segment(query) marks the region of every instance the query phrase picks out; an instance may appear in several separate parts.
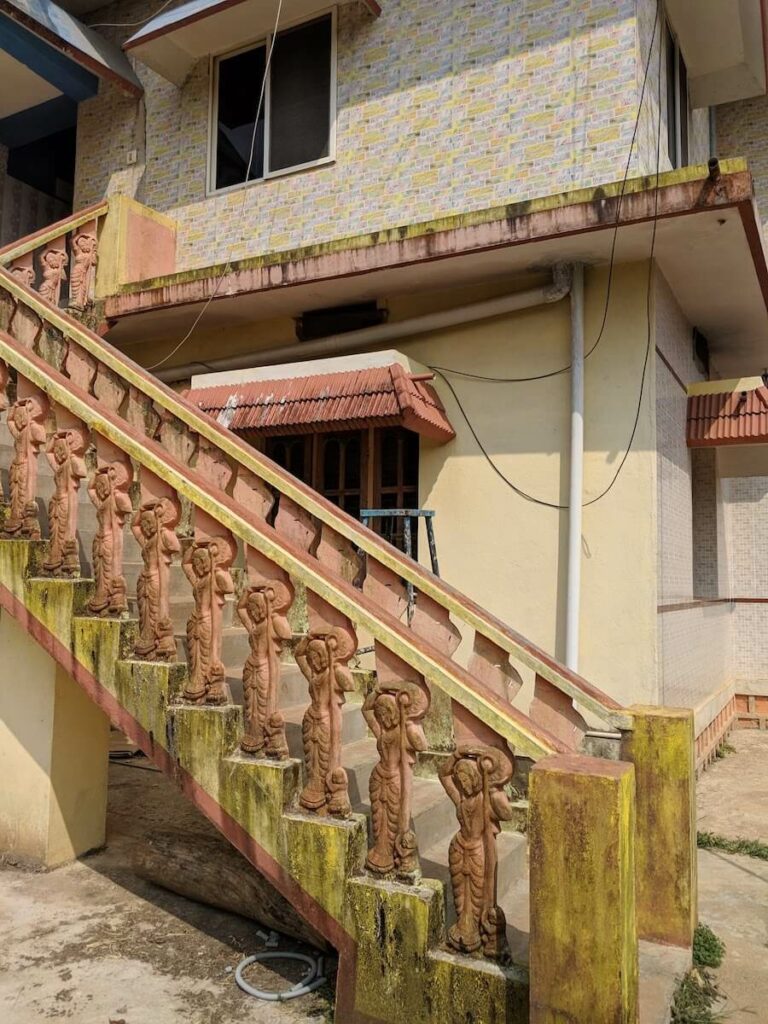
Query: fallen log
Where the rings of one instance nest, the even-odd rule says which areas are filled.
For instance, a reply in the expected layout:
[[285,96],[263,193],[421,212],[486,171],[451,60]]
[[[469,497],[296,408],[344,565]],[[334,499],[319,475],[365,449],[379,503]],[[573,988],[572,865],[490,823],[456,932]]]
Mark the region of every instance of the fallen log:
[[325,940],[307,924],[290,903],[230,844],[216,833],[207,834],[175,831],[152,831],[135,847],[132,857],[132,867],[137,876],[174,893],[203,904],[237,914],[322,950],[329,949]]

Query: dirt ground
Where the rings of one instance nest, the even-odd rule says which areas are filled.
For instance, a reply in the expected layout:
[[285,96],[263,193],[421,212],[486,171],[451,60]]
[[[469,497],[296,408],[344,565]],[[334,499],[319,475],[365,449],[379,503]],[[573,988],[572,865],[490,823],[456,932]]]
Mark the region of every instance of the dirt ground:
[[[141,759],[111,766],[107,849],[52,873],[32,873],[8,864],[0,865],[0,1023],[31,1024],[62,1019],[78,1024],[317,1024],[333,1020],[333,960],[329,964],[330,984],[311,996],[287,1003],[263,1003],[242,993],[235,984],[233,971],[242,958],[265,947],[253,922],[197,904],[140,880],[131,869],[131,851],[150,830],[173,828],[192,831],[213,830],[161,775]],[[711,851],[699,851],[700,916],[727,944],[726,960],[718,974],[727,1024],[768,1024],[768,862]],[[768,733],[738,732],[731,738],[736,752],[717,762],[701,777],[698,796],[699,829],[736,837],[768,839]],[[253,985],[275,991],[298,981],[301,966],[276,971],[253,967],[248,976]],[[281,948],[302,948],[288,938]]]
[[[699,850],[699,904],[701,921],[709,925],[726,944],[726,955],[722,968],[716,972],[720,989],[724,996],[724,1024],[766,1024],[768,1020],[768,862],[750,857],[732,855],[713,850]],[[698,826],[700,831],[710,831],[727,837],[768,840],[768,732],[738,731],[729,740],[737,750],[711,766],[700,780],[698,790]]]
[[[271,1024],[319,1024],[333,1019],[333,984],[305,997],[285,1003],[262,1002],[241,992],[234,980],[234,969],[244,957],[265,948],[254,923],[231,914],[207,908],[142,881],[131,871],[131,849],[149,829],[175,827],[196,830],[210,828],[162,775],[146,770],[146,760],[112,765],[107,849],[50,873],[32,873],[7,864],[0,867],[0,1021],[4,1024],[29,1024],[60,1019],[78,1024]],[[246,975],[251,984],[269,990],[285,989],[300,979],[305,967],[277,964],[278,972],[256,965]],[[286,938],[279,948],[302,949],[295,941]],[[332,977],[336,962],[327,964]]]

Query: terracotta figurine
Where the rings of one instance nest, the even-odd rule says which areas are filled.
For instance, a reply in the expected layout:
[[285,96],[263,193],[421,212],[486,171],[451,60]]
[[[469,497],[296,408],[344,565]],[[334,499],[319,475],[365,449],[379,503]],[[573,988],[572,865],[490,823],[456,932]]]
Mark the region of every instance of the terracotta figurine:
[[83,454],[87,445],[83,430],[72,428],[59,431],[52,436],[45,452],[53,470],[54,492],[49,503],[49,527],[50,533],[48,554],[43,563],[44,570],[54,575],[77,575],[80,570],[77,536],[78,493],[81,480],[87,475]]
[[225,685],[225,670],[221,659],[222,643],[222,611],[227,595],[234,592],[234,583],[229,571],[234,555],[230,544],[224,537],[206,541],[199,541],[187,546],[182,563],[184,572],[192,586],[195,608],[187,623],[187,646],[189,673],[183,699],[194,703],[219,705],[227,703],[228,695]]
[[84,232],[76,235],[73,240],[74,260],[71,275],[71,281],[69,305],[77,309],[85,309],[90,303],[92,294],[94,273],[97,261],[97,240],[96,235]]
[[295,656],[299,667],[309,683],[310,705],[304,716],[302,729],[307,781],[300,796],[300,803],[305,809],[344,816],[349,813],[348,786],[346,774],[340,764],[342,709],[346,692],[353,690],[353,679],[346,663],[353,654],[356,644],[350,632],[335,626],[326,633],[309,633],[298,645]]
[[459,747],[440,770],[441,782],[455,806],[460,827],[449,847],[449,864],[458,920],[448,931],[448,943],[463,954],[481,950],[488,956],[502,960],[508,953],[505,916],[497,903],[497,862],[496,837],[500,831],[500,821],[509,819],[513,812],[503,787],[512,777],[513,761],[497,748],[465,745]]
[[96,509],[98,528],[93,540],[92,551],[93,571],[95,579],[95,591],[88,605],[90,612],[101,615],[121,614],[127,610],[126,584],[123,574],[123,531],[126,520],[132,509],[128,489],[131,479],[131,468],[126,462],[115,461],[98,469],[89,484],[88,493]]
[[415,882],[420,874],[416,838],[411,827],[413,769],[418,752],[427,748],[427,742],[421,723],[430,703],[427,692],[415,684],[405,683],[377,686],[364,702],[363,714],[377,741],[379,760],[372,773],[369,784],[374,844],[366,860],[366,866],[370,871],[384,875],[394,871],[404,881]]
[[173,529],[179,518],[179,512],[169,498],[148,500],[134,515],[131,528],[142,550],[143,568],[138,580],[137,595],[139,618],[139,637],[135,646],[135,655],[140,658],[176,661],[176,646],[169,608],[169,578],[172,559],[180,550],[180,542]]
[[66,250],[49,248],[44,250],[41,257],[42,279],[39,289],[39,294],[54,306],[58,306],[60,302],[62,283],[67,280],[66,265],[68,258]]
[[269,757],[283,757],[287,755],[284,721],[278,711],[278,690],[280,678],[280,656],[284,642],[291,638],[292,631],[284,612],[290,607],[292,596],[287,586],[279,581],[273,580],[262,584],[246,586],[238,605],[238,615],[249,634],[250,652],[243,669],[243,682],[245,721],[245,731],[240,744],[243,752],[259,755],[263,750]]
[[15,453],[9,469],[9,486],[10,508],[3,529],[4,534],[10,536],[18,535],[26,539],[40,540],[41,532],[36,501],[38,467],[36,458],[46,443],[46,431],[43,422],[46,413],[42,403],[35,398],[18,400],[8,411],[7,423],[14,442]]

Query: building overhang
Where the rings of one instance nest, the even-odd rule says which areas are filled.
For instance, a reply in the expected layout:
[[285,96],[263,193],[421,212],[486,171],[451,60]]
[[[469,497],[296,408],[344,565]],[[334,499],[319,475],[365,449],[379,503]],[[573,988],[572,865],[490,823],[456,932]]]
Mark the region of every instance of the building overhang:
[[[153,18],[124,43],[124,50],[140,60],[157,73],[178,86],[182,85],[193,67],[201,58],[262,39],[273,30],[275,19],[275,4],[264,0],[189,0],[184,4]],[[280,23],[284,25],[307,19],[328,9],[327,0],[283,0]],[[381,12],[377,0],[361,0],[376,17]]]
[[128,61],[119,48],[83,25],[69,13],[48,0],[0,0],[0,143],[9,146],[21,145],[75,123],[76,104],[97,94],[100,78],[112,82],[128,95],[140,97],[143,90]]
[[768,24],[765,0],[675,0],[665,0],[665,10],[678,39],[688,70],[691,101],[694,107],[705,107],[761,95],[766,92],[766,32]]
[[738,445],[768,444],[768,390],[761,377],[733,379],[692,384],[688,388],[687,432],[687,443],[689,447],[720,447]]
[[[617,262],[646,261],[651,253],[653,215],[658,214],[654,257],[689,321],[707,337],[714,367],[721,376],[749,375],[768,366],[768,270],[751,177],[743,160],[723,162],[713,181],[704,166],[661,174],[657,197],[652,178],[630,180],[622,197],[619,183],[390,230],[157,278],[125,286],[104,301],[108,340],[121,347],[145,342],[149,351],[172,346],[185,335],[198,312],[209,302],[200,330],[215,335],[228,328],[281,317],[297,317],[305,310],[478,284],[518,288],[521,277],[563,261],[602,265],[609,261],[619,205],[621,213],[616,249]],[[183,346],[174,359],[179,367],[190,361]],[[206,370],[202,363],[181,377]],[[266,337],[256,347],[274,347]]]
[[186,393],[189,400],[224,426],[250,441],[260,437],[342,430],[357,430],[372,427],[401,426],[442,444],[451,440],[456,436],[441,401],[431,384],[434,373],[411,373],[397,361],[383,365],[332,372],[296,373],[289,366],[284,376],[276,367],[274,376],[192,389]]

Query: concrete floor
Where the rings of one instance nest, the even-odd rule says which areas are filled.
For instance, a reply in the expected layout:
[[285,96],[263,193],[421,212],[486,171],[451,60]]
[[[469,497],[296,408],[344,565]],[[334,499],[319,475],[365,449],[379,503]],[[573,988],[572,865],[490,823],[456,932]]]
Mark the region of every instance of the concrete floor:
[[[0,1016],[1,1024],[34,1024],[55,1019],[82,1024],[317,1024],[332,1020],[333,989],[330,985],[307,997],[284,1004],[261,1002],[241,992],[234,981],[234,969],[245,956],[265,948],[255,933],[258,926],[240,917],[204,907],[139,880],[131,870],[131,850],[148,828],[165,827],[198,830],[209,827],[161,775],[121,764],[111,766],[108,848],[52,873],[31,873],[6,865],[0,868]],[[304,969],[285,966],[285,975],[260,967],[251,967],[247,976],[253,985],[270,990],[284,989],[298,980]],[[301,948],[290,939],[286,948]]]
[[[332,1020],[333,990],[331,985],[310,997],[285,1004],[261,1003],[241,993],[234,983],[233,970],[242,957],[263,947],[254,925],[237,916],[211,910],[140,881],[131,870],[131,850],[148,829],[169,826],[194,830],[207,826],[162,776],[116,764],[111,770],[108,849],[55,872],[35,874],[0,865],[0,1023],[31,1024],[60,1019],[85,1024],[317,1024]],[[726,943],[728,955],[717,977],[725,999],[725,1021],[731,1024],[768,1024],[768,862],[700,850],[700,916]],[[702,777],[699,788],[699,829],[768,841],[768,733],[738,732],[731,740],[738,751],[715,764]],[[285,987],[299,976],[260,969],[251,975],[252,983],[270,990]],[[655,1013],[644,1012],[643,1020],[657,1020]]]
[[[726,1024],[768,1024],[768,862],[749,857],[702,850],[699,854],[699,901],[701,921],[709,925],[726,944],[726,954],[723,966],[717,973],[719,987],[725,998],[722,1008]],[[698,792],[699,830],[714,832],[729,837],[768,840],[768,732],[738,731],[730,739],[737,751],[712,765],[700,780]]]

